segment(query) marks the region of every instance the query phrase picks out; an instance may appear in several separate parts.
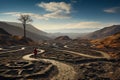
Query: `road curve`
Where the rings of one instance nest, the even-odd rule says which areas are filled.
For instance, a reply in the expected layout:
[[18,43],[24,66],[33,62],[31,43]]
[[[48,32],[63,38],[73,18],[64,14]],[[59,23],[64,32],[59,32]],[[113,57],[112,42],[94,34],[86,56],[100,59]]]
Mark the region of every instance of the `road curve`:
[[105,58],[110,59],[110,56],[106,53],[102,51],[92,50],[99,53],[101,53],[104,57]]
[[0,54],[7,53],[20,51],[25,50],[25,47],[21,47],[20,49],[15,50],[11,50],[3,52],[0,52]]
[[107,53],[100,51],[93,50],[100,53],[104,56],[102,57],[101,57],[89,55],[82,53],[72,51],[64,50],[58,50],[60,51],[69,52],[69,53],[78,55],[91,58],[105,58],[110,59],[110,57]]
[[[58,75],[54,76],[51,80],[75,80],[76,73],[73,67],[64,63],[58,61],[47,59],[39,59],[31,58],[30,56],[34,54],[29,54],[22,57],[24,58],[22,59],[27,60],[31,60],[29,61],[36,60],[37,61],[42,60],[50,62],[54,65],[57,66],[59,72]],[[41,52],[39,52],[39,54],[45,51],[41,50]]]
[[[102,57],[101,57],[89,55],[82,53],[72,51],[64,50],[58,50],[61,51],[67,52],[75,54],[82,56],[93,58],[105,58],[110,59],[110,56],[106,53],[102,51],[92,50],[93,51],[100,53],[104,56]],[[68,48],[70,48],[66,45],[63,47]]]

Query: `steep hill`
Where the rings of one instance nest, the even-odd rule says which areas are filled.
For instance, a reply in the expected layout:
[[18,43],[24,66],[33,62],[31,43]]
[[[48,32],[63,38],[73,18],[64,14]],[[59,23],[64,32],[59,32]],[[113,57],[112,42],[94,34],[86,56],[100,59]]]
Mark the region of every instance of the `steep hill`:
[[[27,31],[29,31],[36,34],[41,35],[45,35],[43,36],[49,35],[47,33],[41,30],[39,30],[32,25],[31,24],[27,24],[26,27]],[[23,25],[21,23],[11,22],[6,22],[7,24],[12,25],[18,27],[23,28]]]
[[120,32],[117,33],[111,36],[107,37],[103,39],[98,39],[90,41],[97,46],[99,48],[109,47],[112,48],[116,47],[120,47]]
[[[36,28],[33,27],[33,26],[30,26],[30,27],[28,26],[26,28],[27,31],[26,32],[27,33],[27,37],[31,38],[32,39],[36,41],[39,41],[39,40],[48,40],[49,38],[47,36],[45,36],[43,34],[47,34],[47,33],[37,30]],[[23,36],[23,27],[22,26],[21,27],[19,25],[17,26],[16,24],[19,24],[19,23],[16,23],[15,25],[12,25],[5,22],[0,22],[0,28],[2,28],[7,31],[9,33],[13,35]],[[14,24],[14,23],[11,23]],[[21,24],[22,25],[22,24]],[[16,25],[16,26],[15,25]],[[40,32],[41,32],[41,33]],[[42,34],[41,34],[42,33]]]
[[112,58],[120,59],[120,32],[117,33],[111,36],[107,37],[103,39],[99,39],[93,40],[90,42],[95,45],[94,48],[100,49],[108,53],[111,57]]
[[114,26],[106,27],[104,28],[91,33],[87,35],[86,34],[86,38],[93,39],[106,38],[104,37],[110,36],[118,32],[120,32],[120,25],[112,25]]

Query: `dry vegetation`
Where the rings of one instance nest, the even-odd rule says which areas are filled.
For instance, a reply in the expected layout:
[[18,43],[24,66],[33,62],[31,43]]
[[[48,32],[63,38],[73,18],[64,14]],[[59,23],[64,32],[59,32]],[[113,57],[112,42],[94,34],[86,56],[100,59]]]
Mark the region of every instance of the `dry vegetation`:
[[94,40],[91,41],[94,46],[95,44],[94,48],[96,48],[102,50],[106,52],[113,58],[115,58],[120,59],[120,33],[117,33],[104,39],[100,39]]

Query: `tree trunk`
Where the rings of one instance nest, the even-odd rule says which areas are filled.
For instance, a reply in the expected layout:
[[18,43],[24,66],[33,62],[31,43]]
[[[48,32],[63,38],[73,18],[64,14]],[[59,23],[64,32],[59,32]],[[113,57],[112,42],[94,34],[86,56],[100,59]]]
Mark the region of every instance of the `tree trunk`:
[[26,23],[23,23],[24,31],[24,37],[26,40]]

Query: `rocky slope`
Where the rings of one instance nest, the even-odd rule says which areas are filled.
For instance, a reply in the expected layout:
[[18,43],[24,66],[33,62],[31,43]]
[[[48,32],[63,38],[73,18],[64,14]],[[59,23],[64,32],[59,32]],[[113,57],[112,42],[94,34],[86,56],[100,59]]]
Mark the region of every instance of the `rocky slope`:
[[120,47],[120,32],[117,33],[111,36],[107,37],[103,39],[98,39],[90,41],[93,43],[99,48],[102,47],[100,48],[109,47],[111,48]]
[[120,58],[120,32],[117,33],[111,36],[107,37],[103,39],[99,39],[93,40],[91,42],[94,46],[95,44],[94,48],[101,49],[105,51],[109,54],[110,54],[112,58]]
[[[2,28],[8,32],[9,33],[13,35],[23,36],[23,29],[22,24],[18,23],[11,23],[11,25],[9,21],[9,23],[5,22],[0,22],[0,28]],[[27,37],[28,37],[34,40],[34,41],[45,40],[51,39],[46,36],[45,35],[45,34],[48,34],[42,31],[40,31],[31,25],[27,25],[26,29]],[[43,34],[44,34],[44,35],[43,35]]]
[[110,36],[118,32],[120,32],[120,25],[112,25],[114,26],[106,27],[104,28],[91,33],[85,36],[86,38],[93,39],[106,38],[104,37]]

